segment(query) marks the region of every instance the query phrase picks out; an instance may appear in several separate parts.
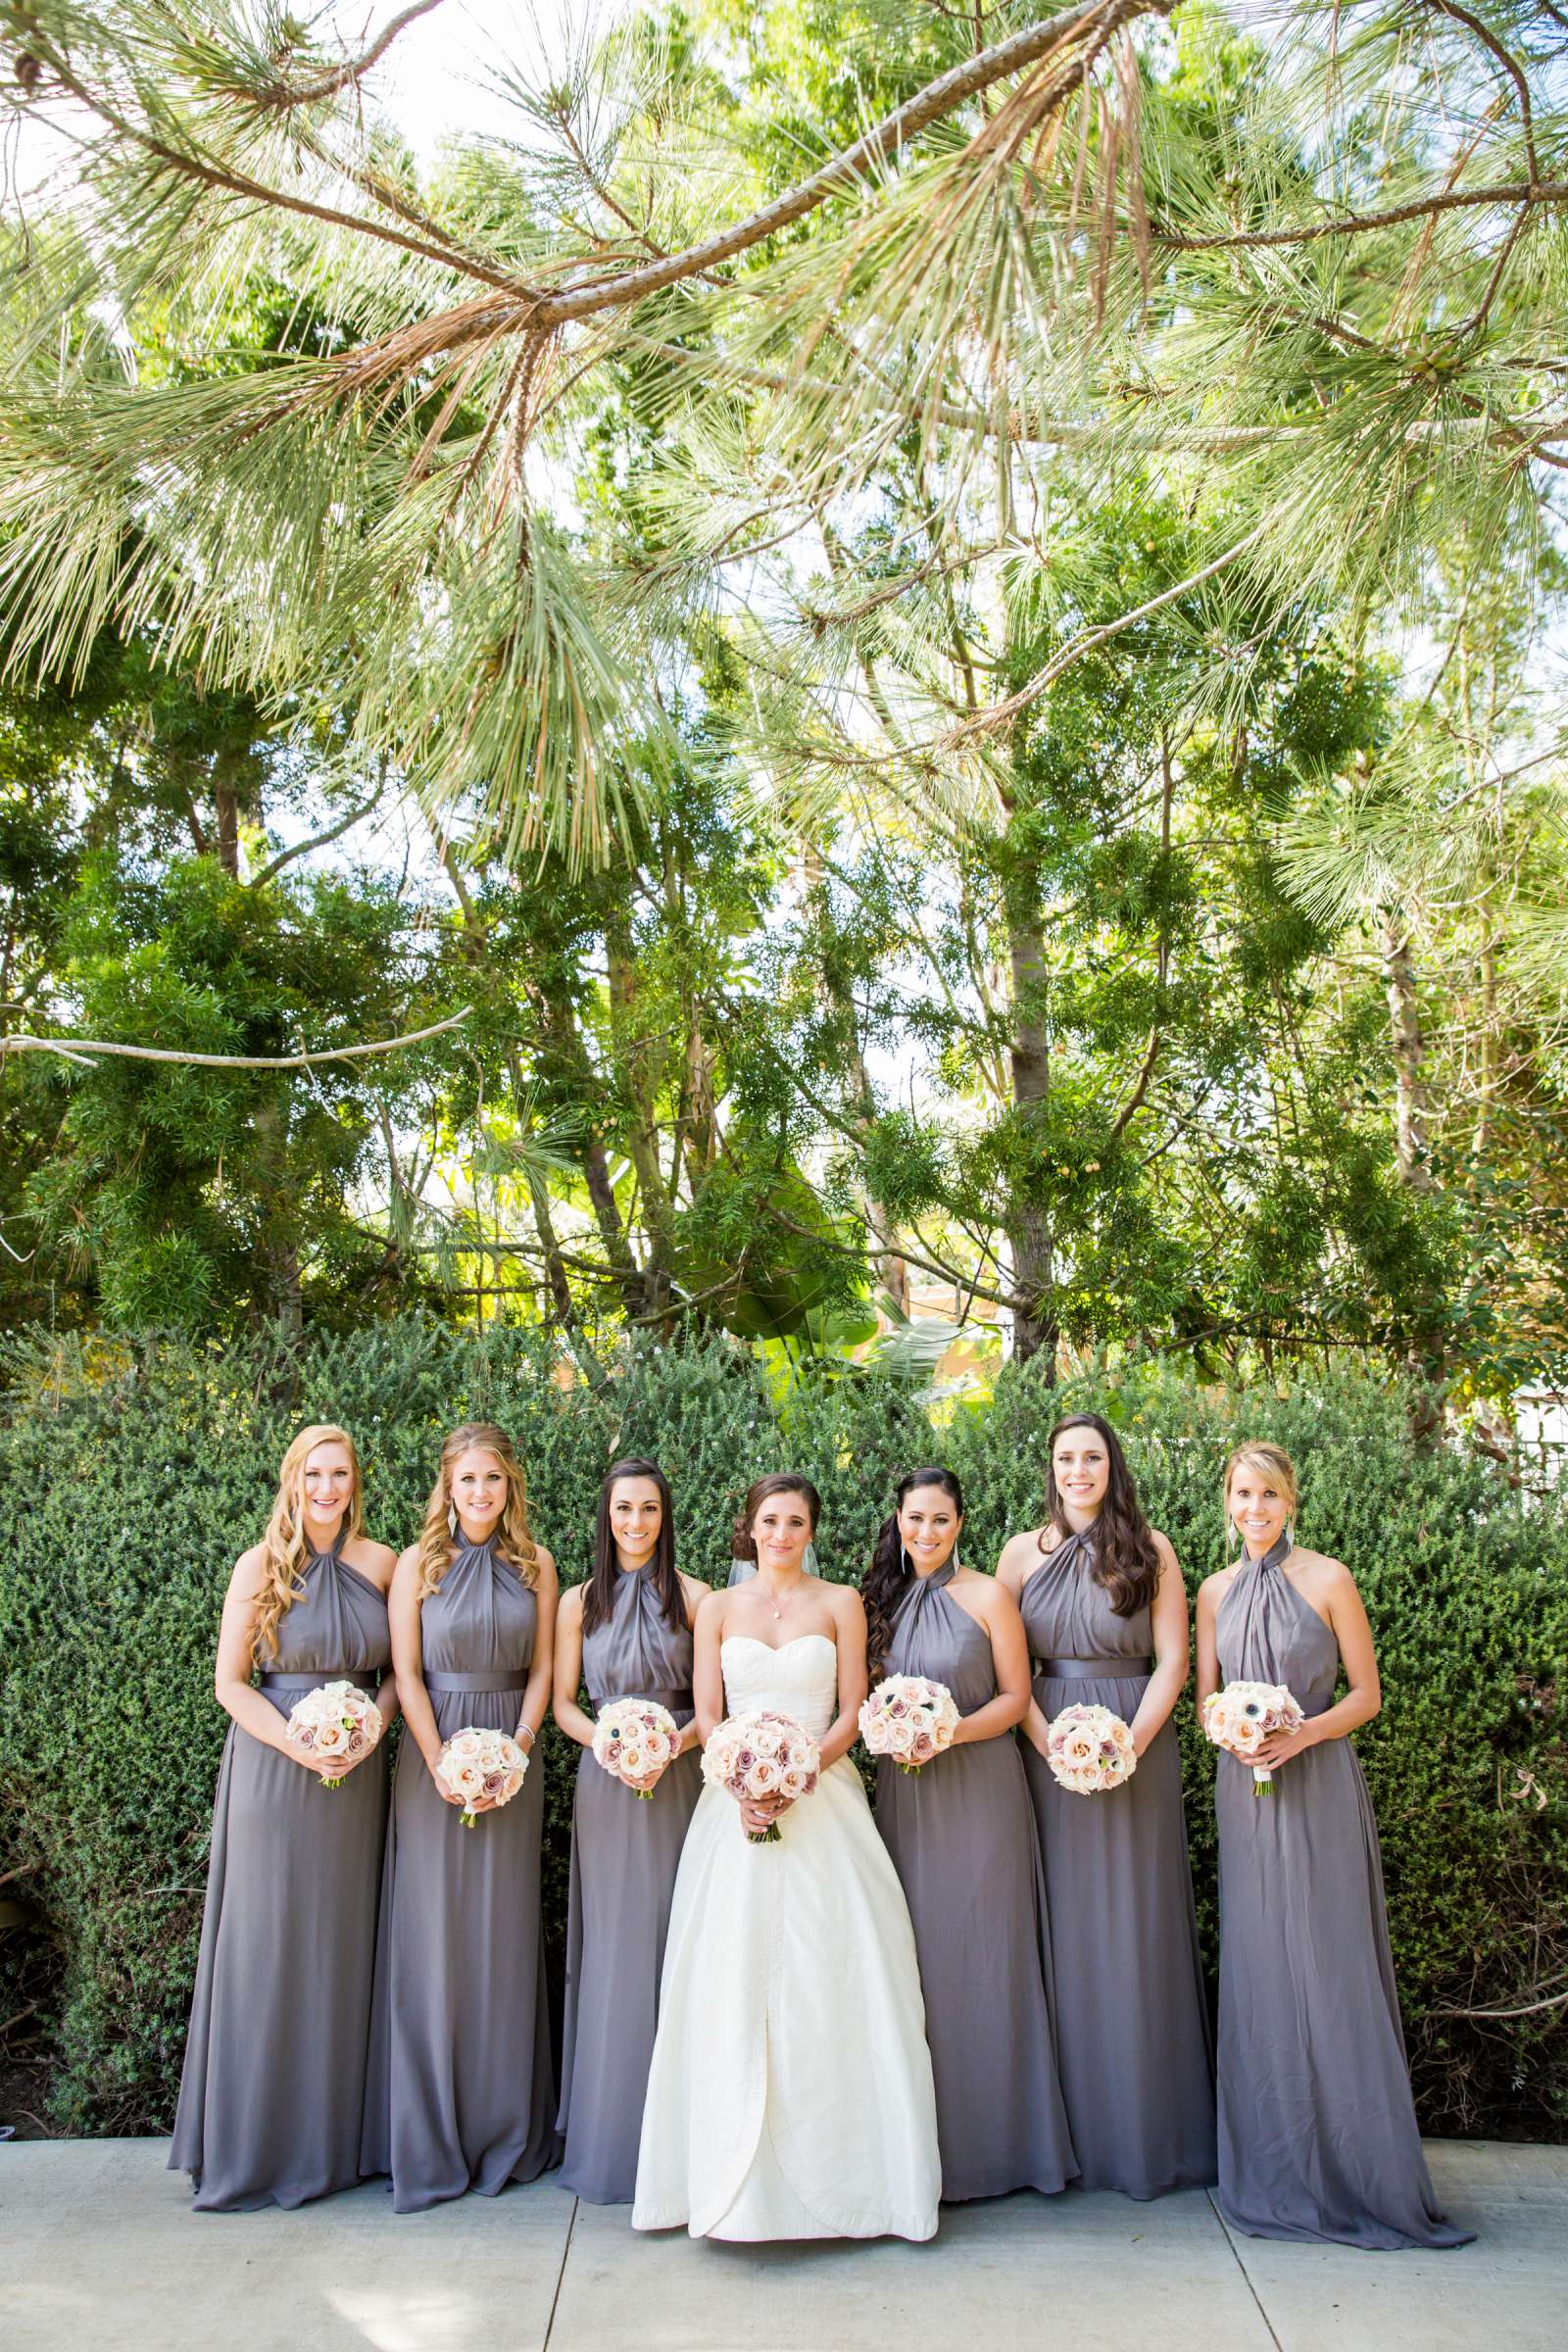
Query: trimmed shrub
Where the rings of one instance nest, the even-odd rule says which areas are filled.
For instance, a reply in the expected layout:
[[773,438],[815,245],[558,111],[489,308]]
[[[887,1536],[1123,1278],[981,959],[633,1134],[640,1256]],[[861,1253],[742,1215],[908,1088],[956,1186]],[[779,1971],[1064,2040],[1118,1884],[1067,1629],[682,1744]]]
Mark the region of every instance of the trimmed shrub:
[[[534,1521],[569,1583],[587,1572],[598,1485],[609,1460],[632,1450],[660,1457],[677,1494],[681,1564],[718,1585],[728,1573],[730,1524],[750,1479],[778,1466],[807,1469],[824,1494],[823,1573],[858,1578],[899,1474],[917,1460],[947,1460],[963,1478],[970,1504],[962,1554],[988,1566],[1008,1532],[1038,1522],[1047,1433],[1059,1410],[1093,1401],[1119,1425],[1153,1519],[1172,1539],[1192,1588],[1222,1559],[1219,1466],[1241,1437],[1267,1435],[1295,1452],[1302,1477],[1301,1538],[1352,1565],[1371,1614],[1384,1681],[1385,1712],[1357,1737],[1381,1825],[1394,1942],[1423,2121],[1428,2130],[1568,2137],[1568,2001],[1550,2002],[1568,1981],[1568,1755],[1562,1695],[1568,1663],[1568,1513],[1521,1496],[1488,1458],[1411,1444],[1409,1397],[1362,1374],[1234,1395],[1158,1366],[1107,1385],[1050,1390],[1031,1367],[1006,1367],[992,1398],[931,1416],[906,1385],[874,1372],[836,1370],[773,1395],[751,1356],[733,1345],[638,1351],[603,1392],[566,1384],[536,1335],[493,1326],[479,1339],[416,1318],[318,1342],[287,1359],[267,1347],[25,1345],[9,1355],[0,1449],[0,1869],[30,1922],[0,1936],[0,2017],[39,2000],[55,2055],[51,2109],[59,2127],[88,2133],[166,2129],[172,2111],[204,1893],[211,1794],[225,1725],[210,1676],[220,1600],[232,1559],[259,1534],[286,1439],[306,1419],[338,1419],[354,1430],[366,1462],[370,1532],[401,1544],[417,1529],[443,1431],[465,1418],[494,1418],[512,1430],[528,1470]],[[574,1748],[551,1731],[544,1741],[547,1931],[559,1992]],[[1214,1951],[1212,1756],[1180,1707],[1190,1834],[1206,1949]]]

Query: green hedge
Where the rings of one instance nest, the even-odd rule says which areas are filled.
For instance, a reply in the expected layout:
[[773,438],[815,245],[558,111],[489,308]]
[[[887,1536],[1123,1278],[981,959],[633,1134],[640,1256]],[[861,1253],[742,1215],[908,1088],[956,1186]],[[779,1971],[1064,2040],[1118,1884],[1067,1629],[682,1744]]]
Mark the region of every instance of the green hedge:
[[[828,1575],[857,1575],[897,1474],[933,1455],[960,1471],[971,1500],[965,1555],[988,1565],[1006,1532],[1037,1520],[1045,1435],[1055,1412],[1092,1393],[1050,1390],[1026,1369],[1005,1371],[991,1401],[958,1407],[934,1431],[921,1400],[893,1379],[846,1370],[775,1399],[749,1356],[731,1347],[639,1354],[604,1393],[566,1386],[529,1334],[494,1328],[481,1340],[416,1320],[312,1345],[300,1358],[157,1343],[82,1354],[37,1343],[9,1358],[0,1438],[0,1870],[29,1918],[0,1936],[0,2020],[36,2002],[55,2057],[51,2111],[60,2127],[93,2133],[165,2128],[172,2114],[200,1919],[211,1795],[225,1722],[212,1696],[210,1660],[231,1559],[260,1532],[281,1447],[302,1420],[335,1418],[354,1430],[367,1463],[371,1533],[401,1544],[416,1529],[443,1430],[470,1416],[507,1424],[528,1466],[536,1524],[570,1581],[586,1571],[598,1480],[617,1452],[658,1455],[676,1490],[682,1565],[718,1583],[727,1574],[729,1521],[751,1477],[787,1463],[808,1468],[825,1495],[821,1557]],[[1396,1952],[1424,2123],[1432,2131],[1568,2137],[1568,2005],[1510,2020],[1461,2018],[1452,2011],[1524,2007],[1568,1983],[1568,1756],[1562,1696],[1568,1660],[1568,1513],[1520,1496],[1492,1461],[1455,1448],[1412,1446],[1407,1397],[1363,1376],[1238,1396],[1155,1368],[1092,1395],[1121,1425],[1153,1518],[1172,1538],[1193,1585],[1222,1557],[1217,1467],[1241,1435],[1272,1436],[1296,1452],[1303,1477],[1302,1537],[1353,1565],[1378,1638],[1386,1709],[1358,1739],[1382,1829]],[[559,1976],[572,1753],[553,1732],[545,1743],[548,1915]],[[1182,1706],[1185,1778],[1205,1941],[1214,1941],[1211,1763]]]

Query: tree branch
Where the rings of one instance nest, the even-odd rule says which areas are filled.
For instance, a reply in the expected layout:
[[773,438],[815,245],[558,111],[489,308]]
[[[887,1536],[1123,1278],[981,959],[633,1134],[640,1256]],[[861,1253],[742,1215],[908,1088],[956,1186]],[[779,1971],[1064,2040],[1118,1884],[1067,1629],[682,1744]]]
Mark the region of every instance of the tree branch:
[[340,820],[326,831],[283,850],[258,874],[252,877],[248,887],[258,890],[270,882],[290,862],[340,838],[374,809],[381,800],[384,787],[378,786],[370,798],[353,808]]
[[307,83],[292,85],[280,81],[263,95],[266,103],[283,108],[317,103],[334,96],[361,77],[374,66],[411,23],[433,12],[444,0],[417,0],[401,11],[364,52]]
[[424,1041],[455,1028],[467,1018],[472,1008],[467,1007],[429,1027],[388,1039],[336,1049],[273,1056],[249,1056],[203,1054],[75,1038],[56,1039],[23,1034],[0,1036],[0,1065],[13,1053],[35,1051],[55,1054],[90,1065],[93,1056],[101,1054],[187,1066],[225,1068],[289,1069],[353,1059],[394,1051]]
[[1152,243],[1175,251],[1211,251],[1288,247],[1318,241],[1325,237],[1358,235],[1461,209],[1554,205],[1568,202],[1568,181],[1535,181],[1502,183],[1478,189],[1446,191],[1374,213],[1342,215],[1301,227],[1194,235],[1167,229],[1151,228]]
[[974,733],[996,729],[1029,707],[1074,662],[1208,580],[1256,545],[1271,526],[1274,517],[1266,515],[1252,530],[1204,566],[1135,609],[1069,641],[1029,683],[1003,702],[984,709],[955,728],[938,745],[948,751]]

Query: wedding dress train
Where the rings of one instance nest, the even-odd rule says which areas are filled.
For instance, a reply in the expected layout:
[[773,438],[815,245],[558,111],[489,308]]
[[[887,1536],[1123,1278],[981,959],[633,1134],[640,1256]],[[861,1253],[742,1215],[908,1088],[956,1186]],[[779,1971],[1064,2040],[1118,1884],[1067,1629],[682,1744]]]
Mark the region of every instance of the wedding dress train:
[[[749,1843],[734,1800],[720,1788],[706,1788],[690,1825],[675,1888],[640,2150],[632,2226],[738,2240],[895,2234],[918,2241],[935,2232],[940,2185],[933,2082],[912,1931],[900,1883],[873,1823],[857,1771],[845,1758],[782,1818],[778,1842]],[[726,1703],[731,1714],[766,1707],[790,1714],[818,1739],[837,1715],[837,1650],[829,1638],[812,1633],[774,1648],[750,1637],[728,1637],[722,1649]]]

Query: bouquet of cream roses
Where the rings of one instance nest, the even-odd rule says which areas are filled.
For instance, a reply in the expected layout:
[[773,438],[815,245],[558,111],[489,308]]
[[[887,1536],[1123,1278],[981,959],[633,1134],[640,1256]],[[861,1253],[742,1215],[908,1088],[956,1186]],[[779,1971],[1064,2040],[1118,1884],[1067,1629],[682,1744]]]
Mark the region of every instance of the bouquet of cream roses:
[[1202,1729],[1211,1742],[1242,1761],[1252,1763],[1255,1797],[1272,1793],[1271,1768],[1252,1762],[1258,1747],[1276,1731],[1297,1731],[1305,1720],[1301,1707],[1286,1687],[1238,1680],[1209,1694],[1202,1708]]
[[[608,1704],[597,1717],[591,1750],[597,1762],[612,1776],[628,1786],[669,1764],[679,1744],[680,1733],[670,1713],[657,1702],[627,1696]],[[652,1788],[635,1788],[635,1795],[651,1800]]]
[[960,1716],[949,1690],[942,1683],[917,1676],[893,1675],[880,1682],[859,1709],[859,1730],[870,1754],[890,1757],[906,1774],[915,1771],[951,1746]]
[[459,1732],[445,1742],[436,1770],[440,1783],[454,1796],[466,1802],[461,1825],[467,1830],[475,1826],[477,1815],[471,1808],[476,1799],[489,1799],[497,1807],[510,1801],[521,1788],[529,1761],[514,1738],[498,1730],[469,1727]]
[[1065,1707],[1049,1726],[1046,1760],[1056,1781],[1070,1792],[1087,1794],[1107,1791],[1124,1784],[1137,1768],[1137,1754],[1128,1725],[1104,1705],[1079,1702]]
[[[317,1766],[340,1759],[346,1766],[361,1761],[380,1741],[385,1720],[374,1696],[347,1679],[326,1684],[301,1696],[289,1713],[286,1736],[291,1746]],[[323,1776],[322,1785],[332,1790],[341,1786],[343,1776]]]
[[[820,1774],[819,1748],[795,1719],[778,1711],[757,1710],[727,1719],[717,1727],[704,1749],[702,1771],[706,1782],[725,1789],[739,1803],[758,1803],[780,1797],[792,1801],[814,1791]],[[745,1833],[754,1843],[778,1842],[781,1832],[775,1820],[764,1831]]]

